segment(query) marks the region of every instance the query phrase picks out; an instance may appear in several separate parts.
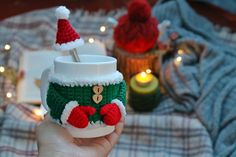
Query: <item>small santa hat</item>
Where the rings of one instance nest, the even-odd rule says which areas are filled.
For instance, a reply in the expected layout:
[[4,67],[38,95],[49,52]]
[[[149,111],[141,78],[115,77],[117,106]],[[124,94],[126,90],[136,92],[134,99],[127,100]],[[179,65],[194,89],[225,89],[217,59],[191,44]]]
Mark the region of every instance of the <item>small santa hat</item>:
[[56,9],[56,14],[55,14],[58,20],[57,27],[56,41],[54,45],[54,48],[57,50],[61,51],[65,51],[73,49],[78,47],[84,44],[84,41],[80,36],[73,28],[70,24],[68,20],[70,12],[65,6],[61,6]]

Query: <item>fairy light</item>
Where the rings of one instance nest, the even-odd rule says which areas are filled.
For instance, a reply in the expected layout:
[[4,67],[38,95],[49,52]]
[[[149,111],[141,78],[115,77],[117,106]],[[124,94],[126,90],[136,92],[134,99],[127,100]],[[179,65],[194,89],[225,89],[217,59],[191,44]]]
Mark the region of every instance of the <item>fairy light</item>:
[[88,40],[89,43],[94,43],[95,39],[94,41],[94,38],[90,37]]
[[7,51],[11,49],[11,45],[9,44],[5,44],[4,49]]
[[41,117],[42,117],[42,111],[39,109],[34,109],[33,112],[36,116]]
[[12,93],[11,92],[7,92],[6,95],[7,98],[12,98]]
[[178,65],[182,62],[182,58],[183,57],[179,56],[175,59],[175,64]]
[[106,31],[106,27],[105,26],[101,26],[100,29],[101,32],[105,32]]
[[6,69],[2,66],[0,66],[0,71],[2,74],[5,70]]
[[152,72],[151,69],[147,69],[146,72],[148,74],[150,74]]
[[180,55],[184,54],[184,52],[181,48],[180,50],[179,48],[178,53]]

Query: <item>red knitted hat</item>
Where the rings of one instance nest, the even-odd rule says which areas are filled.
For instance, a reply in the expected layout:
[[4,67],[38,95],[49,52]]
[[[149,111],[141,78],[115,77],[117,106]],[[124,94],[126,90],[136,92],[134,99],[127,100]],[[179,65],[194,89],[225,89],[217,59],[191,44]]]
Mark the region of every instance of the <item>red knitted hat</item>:
[[114,32],[114,39],[117,46],[131,53],[143,53],[155,47],[158,38],[159,32],[157,27],[158,23],[158,22],[155,18],[151,17],[151,8],[150,6],[146,0],[132,0],[128,6],[128,13],[122,16],[118,19],[118,25],[115,27]]
[[70,50],[78,47],[84,44],[84,42],[82,38],[80,38],[80,36],[73,28],[70,24],[68,20],[70,12],[66,7],[62,6],[61,6],[56,9],[56,16],[58,20],[57,28],[58,26],[58,28],[56,36],[56,44],[55,42],[54,47],[56,50],[63,51]]

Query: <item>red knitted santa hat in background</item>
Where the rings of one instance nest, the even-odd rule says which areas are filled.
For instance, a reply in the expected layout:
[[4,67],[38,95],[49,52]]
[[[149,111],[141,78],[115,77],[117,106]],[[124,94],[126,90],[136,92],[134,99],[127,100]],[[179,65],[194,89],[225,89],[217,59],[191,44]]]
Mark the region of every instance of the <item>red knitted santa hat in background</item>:
[[117,46],[118,47],[127,51],[131,53],[143,53],[155,47],[158,38],[159,32],[157,27],[158,23],[158,21],[153,17],[151,17],[151,8],[147,1],[145,0],[133,0],[129,3],[128,8],[128,13],[122,16],[118,19],[118,25],[115,27],[114,32],[114,39]]
[[66,7],[62,6],[61,6],[56,9],[56,14],[55,14],[58,20],[57,26],[56,43],[54,44],[54,48],[57,50],[61,51],[65,51],[73,49],[78,47],[84,44],[84,42],[82,38],[80,38],[80,36],[73,28],[70,24],[68,20],[70,12]]

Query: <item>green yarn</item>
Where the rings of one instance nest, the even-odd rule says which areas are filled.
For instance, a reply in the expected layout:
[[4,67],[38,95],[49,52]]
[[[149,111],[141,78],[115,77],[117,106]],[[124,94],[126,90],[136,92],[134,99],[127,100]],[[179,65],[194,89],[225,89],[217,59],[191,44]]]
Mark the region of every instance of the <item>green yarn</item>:
[[95,93],[93,91],[93,87],[87,86],[82,86],[84,87],[78,86],[72,87],[62,86],[58,84],[54,83],[49,83],[49,88],[47,94],[47,104],[49,107],[51,111],[50,110],[51,117],[57,120],[60,120],[60,118],[64,109],[66,104],[71,101],[77,101],[79,105],[84,106],[91,106],[95,108],[96,108],[96,112],[94,115],[90,116],[89,117],[90,122],[102,121],[102,117],[99,113],[100,108],[104,105],[110,103],[114,99],[119,99],[125,106],[126,102],[126,88],[125,81],[120,82],[122,83],[112,85],[104,86],[103,85],[103,90],[101,94],[103,98],[101,102],[97,104],[93,101],[92,97]]

